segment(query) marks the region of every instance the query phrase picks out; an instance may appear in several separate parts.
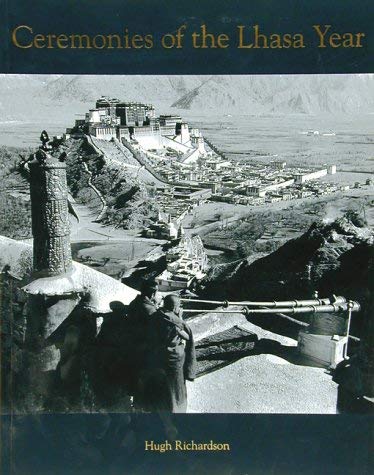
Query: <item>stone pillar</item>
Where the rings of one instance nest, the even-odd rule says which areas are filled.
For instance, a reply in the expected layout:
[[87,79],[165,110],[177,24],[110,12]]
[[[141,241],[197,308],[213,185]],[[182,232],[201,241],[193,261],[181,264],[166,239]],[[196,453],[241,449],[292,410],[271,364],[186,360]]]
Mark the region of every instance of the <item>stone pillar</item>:
[[[60,154],[58,150],[50,145],[48,136],[46,132],[42,132],[41,138],[42,146],[29,159],[27,163],[30,173],[30,190],[32,221],[33,247],[33,275],[34,279],[63,276],[72,269],[72,260],[70,242],[70,230],[68,202],[68,191],[66,177],[65,153]],[[71,294],[67,295],[53,296],[43,295],[43,284],[41,281],[39,294],[29,295],[24,360],[26,375],[25,379],[31,393],[47,397],[50,389],[50,383],[47,372],[56,368],[60,355],[55,345],[46,345],[46,340],[51,334],[71,312],[77,301],[77,295]]]
[[38,277],[57,276],[69,271],[72,266],[72,260],[70,242],[70,227],[68,211],[68,191],[66,179],[66,166],[64,162],[65,153],[58,158],[54,157],[50,154],[48,145],[43,145],[35,154],[33,160],[29,162],[30,176],[30,188],[32,217],[33,249],[33,262],[34,274]]

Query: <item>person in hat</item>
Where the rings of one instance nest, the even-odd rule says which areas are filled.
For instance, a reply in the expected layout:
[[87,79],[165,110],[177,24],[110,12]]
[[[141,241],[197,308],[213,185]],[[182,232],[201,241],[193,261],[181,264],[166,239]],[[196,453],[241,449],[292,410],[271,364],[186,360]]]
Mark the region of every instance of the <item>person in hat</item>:
[[147,365],[149,377],[145,384],[144,394],[148,394],[148,410],[155,412],[186,412],[187,406],[187,397],[186,380],[194,381],[196,374],[196,359],[195,348],[192,331],[180,316],[180,297],[174,294],[170,294],[165,297],[163,307],[153,315],[149,327],[149,339],[152,349],[149,354],[149,360]]
[[142,282],[141,293],[129,304],[126,320],[126,350],[129,370],[127,377],[129,384],[129,391],[133,394],[134,406],[138,409],[143,409],[143,395],[140,386],[139,381],[146,368],[145,368],[147,357],[150,351],[149,336],[149,324],[154,315],[157,311],[156,298],[158,288],[157,283],[153,280],[148,280]]
[[[112,301],[109,305],[111,312],[102,314],[103,321],[96,339],[96,344],[95,359],[93,363],[93,378],[95,392],[98,400],[101,404],[108,405],[114,405],[121,399],[124,405],[125,394],[130,398],[127,391],[128,383],[128,376],[132,370],[128,363],[127,348],[128,346],[124,340],[126,332],[126,324],[127,306],[119,301]],[[126,405],[130,406],[130,404],[126,402]]]
[[156,298],[158,287],[156,281],[152,280],[143,280],[141,287],[141,292],[130,304],[128,308],[127,322],[131,325],[132,323],[134,326],[144,326],[149,319],[157,310],[156,302]]

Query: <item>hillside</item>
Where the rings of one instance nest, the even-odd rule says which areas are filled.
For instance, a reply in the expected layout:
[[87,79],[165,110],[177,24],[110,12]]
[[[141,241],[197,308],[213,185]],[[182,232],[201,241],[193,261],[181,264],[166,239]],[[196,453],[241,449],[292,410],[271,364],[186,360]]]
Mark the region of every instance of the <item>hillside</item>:
[[211,271],[204,283],[204,288],[201,293],[204,297],[234,300],[280,300],[312,298],[314,290],[318,290],[320,296],[343,295],[347,298],[359,301],[362,306],[362,313],[355,319],[353,327],[357,334],[361,333],[363,321],[369,316],[368,304],[370,293],[370,281],[373,277],[374,267],[374,255],[373,234],[369,229],[355,226],[345,216],[329,223],[314,223],[301,237],[289,241],[273,253],[250,263],[246,259],[236,264],[223,265]]
[[128,229],[139,229],[146,225],[157,216],[158,210],[156,201],[153,197],[154,192],[153,177],[144,170],[140,170],[139,165],[130,154],[117,143],[101,141],[91,142],[85,139],[65,141],[60,147],[68,153],[67,166],[67,174],[68,184],[72,194],[78,201],[96,209],[99,221],[105,224],[109,224]]
[[15,239],[23,239],[31,237],[31,207],[29,199],[29,186],[27,180],[19,173],[16,170],[20,161],[20,155],[24,156],[28,156],[31,151],[26,149],[7,147],[0,147],[0,234]]
[[[57,153],[64,151],[68,154],[67,165],[67,178],[71,194],[78,202],[88,205],[95,212],[101,223],[108,224],[127,229],[140,229],[157,217],[158,209],[156,201],[153,197],[155,179],[147,170],[141,169],[139,164],[121,144],[117,143],[100,141],[100,148],[96,147],[93,139],[90,143],[86,138],[62,142]],[[31,150],[22,148],[0,147],[0,223],[1,235],[17,239],[31,238],[31,211],[28,178],[27,173],[20,173],[19,166],[21,156],[27,157]]]

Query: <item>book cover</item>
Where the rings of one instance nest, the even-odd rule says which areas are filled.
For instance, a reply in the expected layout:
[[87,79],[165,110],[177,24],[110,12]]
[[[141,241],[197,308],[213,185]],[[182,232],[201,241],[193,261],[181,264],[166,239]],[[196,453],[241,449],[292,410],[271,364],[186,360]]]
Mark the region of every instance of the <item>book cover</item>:
[[363,474],[372,472],[373,396],[373,126],[374,98],[372,4],[367,0],[339,2],[208,0],[182,2],[144,0],[2,1],[0,62],[0,177],[1,461],[3,474],[208,474]]

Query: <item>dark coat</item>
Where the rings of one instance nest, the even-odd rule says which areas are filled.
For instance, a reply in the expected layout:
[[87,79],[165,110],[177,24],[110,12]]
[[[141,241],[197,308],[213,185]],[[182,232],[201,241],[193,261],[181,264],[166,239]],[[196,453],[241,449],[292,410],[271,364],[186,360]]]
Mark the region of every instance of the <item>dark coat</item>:
[[147,343],[146,339],[148,320],[151,315],[157,311],[154,304],[149,298],[139,295],[127,307],[105,316],[100,332],[97,338],[95,383],[96,391],[104,398],[108,398],[117,392],[123,391],[136,396],[139,376],[144,366],[144,361],[147,350]]
[[196,362],[195,347],[192,332],[188,325],[180,318],[172,312],[160,310],[153,316],[149,326],[149,340],[151,348],[147,366],[148,370],[147,379],[145,383],[145,394],[148,398],[149,409],[153,411],[186,412],[187,404],[187,394],[185,380],[193,380],[196,375]]
[[141,325],[145,325],[148,321],[149,317],[154,314],[157,310],[155,303],[149,298],[143,295],[139,295],[129,304],[128,309],[127,321],[130,325],[133,324],[137,326]]
[[150,350],[148,338],[149,332],[149,326],[152,316],[157,312],[157,308],[154,302],[146,296],[138,295],[129,305],[127,315],[125,319],[125,329],[123,337],[123,358],[126,364],[125,367],[126,376],[130,392],[134,397],[134,402],[136,406],[143,407],[142,398],[142,392],[139,388],[139,379],[145,368],[146,360]]
[[128,308],[128,313],[126,319],[126,325],[127,341],[131,353],[134,354],[135,358],[140,358],[142,361],[149,350],[149,345],[148,338],[149,332],[148,328],[152,317],[157,311],[157,307],[153,301],[147,297],[140,295],[138,295],[130,304]]

